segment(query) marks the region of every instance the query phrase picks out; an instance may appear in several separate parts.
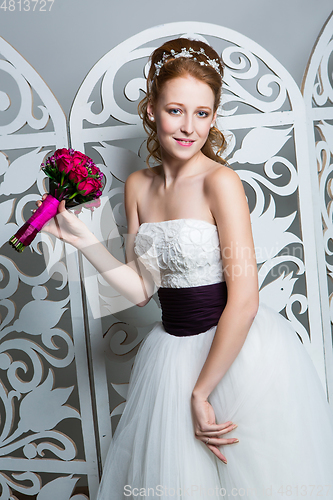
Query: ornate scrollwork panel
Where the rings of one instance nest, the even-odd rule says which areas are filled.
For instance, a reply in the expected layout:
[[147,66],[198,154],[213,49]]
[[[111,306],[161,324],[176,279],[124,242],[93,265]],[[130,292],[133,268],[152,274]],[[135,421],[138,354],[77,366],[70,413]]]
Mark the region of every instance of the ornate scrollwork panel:
[[[0,495],[3,500],[15,498],[15,494],[24,493],[27,497],[70,500],[77,480],[90,483],[92,492],[96,490],[98,480],[96,447],[91,412],[88,372],[81,369],[87,366],[85,342],[78,343],[77,336],[84,337],[82,316],[80,327],[76,327],[71,303],[73,284],[68,284],[68,272],[63,255],[63,245],[59,240],[55,241],[45,234],[39,235],[23,255],[17,253],[7,244],[8,240],[29,217],[36,202],[46,190],[44,175],[40,169],[44,157],[55,148],[67,146],[66,119],[56,99],[37,73],[10,45],[0,38],[0,220],[1,227],[0,236],[0,374]],[[71,498],[84,499],[83,495],[75,495]]]
[[311,172],[314,186],[313,195],[313,201],[318,213],[316,226],[317,250],[317,262],[322,302],[323,332],[323,338],[325,353],[325,363],[329,394],[333,399],[333,354],[332,350],[333,294],[333,265],[332,252],[333,236],[332,204],[333,194],[332,190],[333,150],[333,14],[327,21],[316,42],[303,79],[302,90],[308,115],[308,132],[310,148]]

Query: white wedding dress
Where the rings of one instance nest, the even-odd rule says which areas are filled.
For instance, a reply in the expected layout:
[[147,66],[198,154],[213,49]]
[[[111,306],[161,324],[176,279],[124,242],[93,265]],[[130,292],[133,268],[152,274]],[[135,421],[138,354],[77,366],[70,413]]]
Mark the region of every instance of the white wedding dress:
[[[102,500],[121,500],[125,498],[148,498],[197,499],[226,498],[254,500],[316,498],[333,500],[333,413],[327,402],[324,390],[309,355],[288,321],[269,307],[261,304],[242,349],[228,371],[209,397],[219,423],[231,421],[239,426],[225,437],[238,437],[239,443],[220,447],[228,462],[226,466],[200,441],[194,436],[190,402],[191,393],[209,351],[217,326],[198,334],[179,337],[167,333],[161,322],[157,322],[141,344],[132,370],[126,405],[111,442],[97,499]],[[150,272],[159,287],[170,288],[193,287],[223,282],[222,264],[217,227],[205,221],[194,219],[178,219],[167,221],[141,224],[135,242],[135,251],[141,261]]]

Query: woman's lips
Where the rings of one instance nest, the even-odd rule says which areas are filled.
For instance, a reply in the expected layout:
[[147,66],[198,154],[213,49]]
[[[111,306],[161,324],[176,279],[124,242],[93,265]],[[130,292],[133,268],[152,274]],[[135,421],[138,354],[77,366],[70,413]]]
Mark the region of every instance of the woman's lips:
[[180,139],[176,138],[175,137],[175,141],[180,145],[184,147],[189,147],[195,142],[192,140]]

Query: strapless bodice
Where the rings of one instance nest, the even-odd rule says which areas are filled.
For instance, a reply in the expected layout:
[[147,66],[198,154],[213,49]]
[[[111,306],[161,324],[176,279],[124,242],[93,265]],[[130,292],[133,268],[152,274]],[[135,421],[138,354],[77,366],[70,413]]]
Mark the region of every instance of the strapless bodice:
[[134,250],[138,258],[151,274],[157,286],[165,288],[181,288],[207,285],[224,281],[223,274],[221,253],[217,226],[203,220],[195,219],[175,219],[167,221],[142,223],[135,238]]

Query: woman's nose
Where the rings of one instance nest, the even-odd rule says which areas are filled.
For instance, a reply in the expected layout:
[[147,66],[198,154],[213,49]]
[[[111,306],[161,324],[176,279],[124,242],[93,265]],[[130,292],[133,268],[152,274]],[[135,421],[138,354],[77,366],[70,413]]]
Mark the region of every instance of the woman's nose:
[[182,122],[181,127],[181,131],[186,134],[189,135],[193,133],[193,120],[191,116],[187,115],[185,115]]

